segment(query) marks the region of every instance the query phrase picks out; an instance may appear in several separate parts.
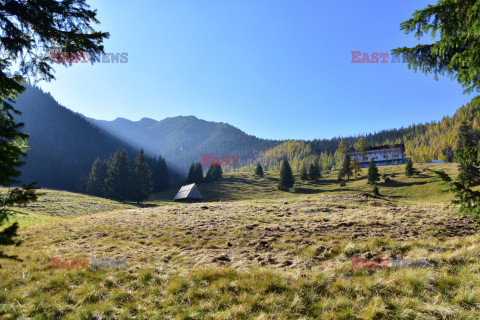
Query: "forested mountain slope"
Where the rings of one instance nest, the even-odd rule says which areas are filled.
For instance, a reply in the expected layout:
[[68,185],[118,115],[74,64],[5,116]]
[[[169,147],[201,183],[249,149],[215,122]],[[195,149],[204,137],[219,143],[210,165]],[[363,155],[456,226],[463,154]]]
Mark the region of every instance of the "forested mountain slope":
[[126,148],[132,158],[136,156],[137,150],[126,143],[114,137],[103,130],[85,120],[83,116],[62,106],[49,94],[36,87],[28,86],[24,94],[19,97],[15,104],[17,109],[21,111],[22,115],[16,118],[26,124],[22,130],[31,135],[27,142],[30,148],[27,152],[26,163],[21,169],[22,173],[21,179],[22,183],[38,182],[38,185],[43,187],[84,192],[87,177],[93,162],[98,157],[106,158],[118,149]]
[[[379,132],[368,134],[364,136],[369,146],[374,146],[405,143],[406,156],[416,162],[424,162],[437,159],[448,161],[453,161],[453,151],[456,147],[457,141],[457,129],[461,122],[465,120],[472,125],[476,132],[477,142],[480,138],[480,98],[476,97],[468,104],[458,109],[453,117],[445,116],[441,121],[422,124],[412,125],[406,128],[383,130]],[[287,141],[275,147],[260,154],[252,163],[259,162],[268,169],[278,169],[281,158],[288,158],[293,169],[300,170],[301,166],[318,159],[324,168],[330,168],[335,165],[334,154],[338,147],[341,138],[308,141]],[[354,147],[360,136],[343,138],[347,147]]]
[[239,157],[241,163],[246,163],[250,160],[256,158],[259,154],[281,143],[280,141],[261,139],[246,133],[226,123],[221,123],[202,120],[192,116],[177,116],[158,121],[148,118],[144,118],[139,121],[132,121],[122,118],[118,118],[112,121],[89,119],[92,123],[97,125],[112,134],[137,147],[143,146],[149,154],[162,154],[173,167],[186,172],[191,162],[200,162],[202,154],[209,154],[220,157],[224,155]]

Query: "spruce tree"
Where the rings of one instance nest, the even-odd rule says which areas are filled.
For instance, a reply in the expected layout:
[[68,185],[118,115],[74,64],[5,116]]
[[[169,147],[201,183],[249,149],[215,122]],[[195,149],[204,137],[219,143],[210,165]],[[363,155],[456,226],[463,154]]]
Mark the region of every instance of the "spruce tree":
[[215,181],[214,174],[214,169],[217,164],[213,163],[214,164],[211,164],[204,178],[204,182],[206,183],[210,183]]
[[314,164],[315,171],[317,175],[317,180],[321,178],[322,178],[322,169],[319,163],[319,161],[316,161]]
[[348,181],[351,174],[352,176],[351,160],[350,156],[347,153],[344,157],[342,164],[341,170],[341,174],[343,178],[346,174],[347,178]]
[[[14,184],[18,184],[17,179],[20,175],[19,167],[25,163],[21,160],[28,148],[26,141],[28,137],[21,129],[23,124],[16,121],[21,113],[13,107],[13,102],[19,95],[25,91],[24,81],[49,80],[54,79],[52,64],[49,58],[53,50],[65,51],[69,54],[76,52],[86,52],[91,56],[96,56],[103,51],[102,41],[109,36],[108,33],[99,32],[95,30],[93,24],[98,23],[96,11],[91,9],[84,1],[77,1],[61,2],[53,0],[43,1],[2,1],[0,7],[0,15],[2,19],[0,26],[1,34],[0,41],[2,52],[0,67],[0,186],[9,187]],[[15,205],[24,204],[37,200],[35,184],[29,184],[28,186],[16,187],[0,193],[0,227],[4,225],[14,213],[10,208]],[[15,223],[0,231],[0,244],[7,245],[16,245],[20,243],[13,239],[17,235],[18,223]],[[1,250],[0,257],[3,257]]]
[[194,165],[193,178],[193,182],[196,183],[201,183],[204,181],[203,168],[201,162],[199,162]]
[[415,172],[413,167],[413,163],[411,159],[408,159],[406,165],[405,170],[405,174],[408,178],[409,177],[413,176]]
[[316,180],[315,166],[314,163],[310,163],[308,170],[308,179],[311,180]]
[[158,162],[158,169],[161,173],[161,177],[159,189],[161,191],[168,189],[170,185],[170,178],[166,161],[163,157],[159,157]]
[[141,149],[138,156],[135,160],[135,165],[133,173],[132,181],[133,187],[132,192],[133,200],[138,203],[142,202],[148,199],[151,195],[153,191],[153,184],[151,179],[152,173],[148,166],[146,157],[145,157],[143,148]]
[[107,163],[99,158],[97,158],[93,164],[91,170],[87,184],[86,193],[92,195],[100,197],[106,197],[106,188],[105,181],[107,177]]
[[433,73],[435,81],[441,75],[448,75],[455,79],[465,88],[465,92],[472,92],[480,89],[480,67],[477,60],[480,55],[480,47],[478,43],[478,35],[480,15],[477,1],[465,1],[443,0],[433,4],[429,4],[423,9],[414,11],[412,18],[399,24],[406,34],[413,34],[419,41],[421,37],[428,36],[429,40],[434,40],[427,43],[410,47],[401,47],[393,50],[393,55],[401,56],[408,61],[408,69],[419,70],[425,74]]
[[368,183],[371,184],[375,184],[377,180],[378,182],[380,179],[380,175],[377,168],[375,163],[373,159],[372,159],[369,164],[367,176]]
[[[9,107],[9,103],[4,101],[2,106],[0,106],[0,186],[8,187],[19,182],[16,178],[21,175],[18,167],[24,164],[20,159],[28,149],[26,142],[27,135],[22,133],[20,129],[24,125],[15,123],[13,116],[16,113],[14,109]],[[14,211],[9,208],[15,205],[24,204],[35,201],[37,197],[34,184],[20,188],[9,189],[4,193],[0,191],[0,226],[8,222],[9,217],[13,216]],[[11,225],[0,231],[0,245],[16,245],[21,243],[13,239],[17,236],[18,222],[13,222]],[[0,251],[0,259],[2,256],[2,251]]]
[[476,145],[475,139],[473,131],[472,126],[467,123],[467,121],[463,120],[459,126],[457,130],[457,149],[469,148],[470,147],[475,147]]
[[[478,180],[480,176],[480,172],[477,166],[473,162],[463,160],[457,157],[457,161],[459,164],[458,168],[459,170],[458,178],[461,183],[467,187],[475,184]],[[459,127],[457,133],[458,140],[457,145],[457,149],[472,148],[476,146],[476,144],[472,127],[464,120]]]
[[150,169],[152,173],[152,176],[153,192],[158,192],[157,187],[157,182],[159,173],[158,172],[157,168],[158,164],[157,159],[156,157],[151,158],[147,157],[147,162]]
[[321,175],[320,171],[320,167],[318,163],[314,162],[312,163],[311,163],[309,167],[308,174],[310,180],[317,180],[319,179]]
[[192,162],[189,168],[188,175],[187,174],[186,184],[189,184],[194,183],[194,178],[196,166],[196,164]]
[[155,192],[159,192],[168,189],[169,185],[169,175],[167,165],[165,159],[159,155],[158,159],[153,160],[152,174],[152,178],[153,186]]
[[464,162],[459,162],[458,169],[459,173],[458,174],[458,179],[461,183],[467,187],[469,187],[473,185],[475,185],[478,180],[479,176],[479,170],[477,166]]
[[309,180],[309,173],[308,175],[307,170],[305,166],[303,166],[301,171],[300,174],[300,178],[302,181],[306,181]]
[[[440,75],[445,74],[450,75],[454,78],[465,88],[465,92],[480,91],[480,71],[478,60],[480,53],[480,47],[478,43],[478,29],[479,13],[477,1],[449,1],[440,1],[436,4],[429,4],[425,9],[415,11],[412,18],[402,23],[401,27],[407,34],[411,32],[419,39],[423,36],[431,34],[434,40],[428,44],[416,45],[410,48],[406,47],[394,49],[393,53],[397,55],[403,54],[408,60],[408,67],[426,73],[434,73],[435,79]],[[433,171],[442,180],[449,191],[453,192],[455,196],[451,203],[459,205],[461,213],[476,218],[478,224],[480,221],[480,192],[469,188],[464,184],[456,182],[447,174],[443,171]],[[455,150],[455,157],[459,163],[480,165],[478,157],[480,147],[466,147]],[[471,101],[478,104],[478,96]]]
[[254,171],[256,176],[261,177],[265,176],[264,175],[263,169],[260,163],[257,163],[256,168],[255,166],[255,171]]
[[222,176],[223,171],[220,164],[214,163],[213,163],[208,170],[204,180],[207,183],[213,182],[219,180]]
[[124,201],[132,198],[131,195],[131,174],[129,164],[129,159],[126,150],[120,151],[118,150],[108,162],[107,178],[106,181],[107,196],[115,200]]
[[221,166],[222,165],[216,165],[214,169],[214,177],[215,181],[217,181],[221,179],[223,175],[223,170]]
[[294,179],[292,171],[287,159],[286,161],[286,159],[282,161],[280,173],[280,179],[278,188],[281,190],[287,191],[294,186]]

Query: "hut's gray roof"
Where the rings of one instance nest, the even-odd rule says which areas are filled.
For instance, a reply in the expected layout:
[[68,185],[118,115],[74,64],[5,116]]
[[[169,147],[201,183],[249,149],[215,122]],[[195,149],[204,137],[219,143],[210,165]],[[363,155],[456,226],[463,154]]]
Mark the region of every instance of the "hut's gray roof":
[[181,187],[179,191],[175,197],[174,200],[186,199],[190,198],[191,199],[202,199],[202,196],[199,191],[198,188],[195,183],[187,185]]

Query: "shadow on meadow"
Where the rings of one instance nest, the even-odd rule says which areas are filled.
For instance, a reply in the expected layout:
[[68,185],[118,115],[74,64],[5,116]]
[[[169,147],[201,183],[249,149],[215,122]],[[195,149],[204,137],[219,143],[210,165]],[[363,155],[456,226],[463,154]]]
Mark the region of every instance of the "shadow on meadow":
[[380,186],[397,188],[400,187],[406,187],[422,185],[429,183],[429,181],[424,181],[426,180],[421,181],[403,182],[404,181],[392,180],[392,179],[388,182],[383,182],[379,183]]

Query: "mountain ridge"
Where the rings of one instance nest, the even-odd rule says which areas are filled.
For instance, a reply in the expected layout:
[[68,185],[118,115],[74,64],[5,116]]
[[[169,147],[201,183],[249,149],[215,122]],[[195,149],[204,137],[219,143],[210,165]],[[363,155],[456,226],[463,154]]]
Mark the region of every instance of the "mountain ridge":
[[226,155],[235,155],[246,160],[255,158],[259,153],[254,150],[247,150],[254,146],[260,151],[264,151],[282,142],[274,140],[262,139],[246,133],[240,129],[224,122],[207,121],[191,115],[185,116],[168,117],[157,121],[150,118],[143,118],[137,121],[125,119],[117,119],[110,121],[87,118],[92,123],[137,147],[143,147],[148,154],[162,154],[168,160],[177,164],[177,168],[185,170],[192,161],[201,161],[201,154],[213,154],[219,156]]
[[[32,134],[28,141],[31,148],[27,153],[26,164],[22,169],[22,182],[27,183],[39,180],[39,186],[79,191],[84,184],[91,166],[96,157],[106,158],[118,149],[127,148],[132,159],[141,147],[151,156],[163,156],[171,170],[178,173],[176,177],[185,176],[190,162],[201,162],[203,153],[215,156],[239,156],[239,167],[223,167],[227,171],[249,171],[259,161],[266,170],[278,168],[281,159],[288,158],[293,169],[297,170],[313,161],[319,161],[323,168],[329,169],[334,166],[336,161],[335,153],[342,138],[303,140],[274,140],[258,138],[224,122],[217,122],[200,119],[193,115],[170,117],[160,120],[144,117],[136,121],[120,117],[110,121],[93,119],[71,110],[59,104],[50,93],[46,93],[35,87],[28,87],[25,93],[16,100],[16,107],[24,113],[17,120],[25,122],[24,132]],[[480,98],[474,98],[471,103],[459,108],[453,117],[445,116],[441,120],[423,124],[414,124],[406,128],[384,130],[365,135],[367,144],[373,146],[388,144],[404,143],[406,148],[406,156],[417,162],[428,161],[435,159],[451,161],[456,142],[456,129],[463,119],[472,124],[478,138],[480,138]],[[354,146],[359,137],[344,137],[345,144],[349,147]]]
[[36,182],[42,187],[84,192],[87,180],[93,161],[98,157],[106,159],[118,149],[126,149],[132,160],[137,154],[139,150],[135,148],[86,120],[84,116],[65,107],[58,103],[52,95],[35,86],[27,86],[26,91],[16,100],[14,105],[22,114],[15,117],[16,121],[23,122],[25,126],[20,130],[31,135],[27,140],[29,147],[25,161],[25,165],[20,168],[21,174],[20,178],[21,182],[26,184]]

